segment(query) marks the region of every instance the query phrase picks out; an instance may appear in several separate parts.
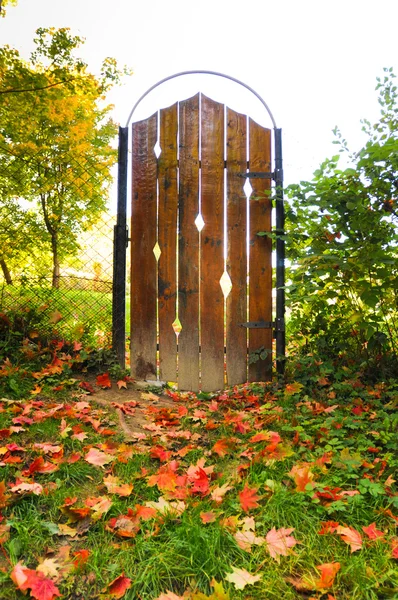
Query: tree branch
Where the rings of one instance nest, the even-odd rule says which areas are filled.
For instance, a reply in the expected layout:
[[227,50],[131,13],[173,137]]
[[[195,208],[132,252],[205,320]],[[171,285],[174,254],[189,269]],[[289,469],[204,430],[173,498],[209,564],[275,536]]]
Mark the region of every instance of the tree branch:
[[75,77],[72,78],[67,80],[63,80],[58,82],[41,87],[35,88],[26,88],[16,89],[0,90],[0,94],[18,93],[29,92],[39,91],[51,88],[60,85],[73,81],[79,78]]

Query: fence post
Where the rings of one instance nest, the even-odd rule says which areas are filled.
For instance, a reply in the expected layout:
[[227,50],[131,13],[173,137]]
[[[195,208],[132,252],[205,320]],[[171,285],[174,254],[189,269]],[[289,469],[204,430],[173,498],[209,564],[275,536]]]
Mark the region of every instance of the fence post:
[[277,236],[276,243],[276,345],[277,373],[283,376],[285,367],[285,349],[286,345],[285,338],[285,240],[279,236],[284,236],[284,223],[285,217],[284,213],[283,190],[283,174],[282,151],[282,130],[279,128],[275,128],[275,170],[276,192],[276,232]]
[[128,127],[119,127],[118,167],[117,202],[117,220],[114,230],[113,261],[113,281],[112,304],[112,347],[116,354],[120,367],[124,369],[125,364],[126,326],[125,327],[126,309],[125,305],[126,287],[126,251],[128,239],[127,228],[127,178],[128,156]]

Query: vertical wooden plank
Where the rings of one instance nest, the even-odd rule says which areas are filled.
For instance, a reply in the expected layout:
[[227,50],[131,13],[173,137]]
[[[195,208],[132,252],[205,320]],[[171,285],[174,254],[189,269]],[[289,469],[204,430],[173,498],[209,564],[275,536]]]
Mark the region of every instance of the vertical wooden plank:
[[199,210],[199,93],[191,98],[179,103],[179,249],[178,314],[182,327],[178,342],[178,384],[180,389],[198,391],[199,387],[199,233],[195,223]]
[[154,152],[157,136],[157,113],[147,119],[133,124],[132,129],[132,210],[131,233],[131,368],[132,376],[139,379],[155,379],[157,371],[156,366],[156,348],[157,344],[156,309],[157,265],[153,250],[156,243],[157,231],[157,160]]
[[[253,190],[250,199],[250,236],[249,259],[249,321],[272,321],[272,240],[266,236],[257,236],[260,231],[271,232],[271,201],[264,192],[271,189],[271,179],[250,179]],[[264,128],[249,118],[249,163],[251,172],[271,172],[271,130]],[[249,355],[262,347],[267,350],[272,350],[272,329],[249,329]],[[249,381],[263,381],[271,379],[272,357],[270,353],[265,360],[260,360],[249,365]]]
[[246,240],[247,232],[247,200],[243,188],[245,180],[237,175],[246,172],[247,158],[247,119],[246,115],[238,114],[227,107],[227,252],[227,271],[231,279],[232,287],[226,302],[226,354],[227,384],[231,386],[247,381],[247,330],[239,324],[247,322],[247,244]]
[[158,305],[159,327],[159,351],[160,379],[164,381],[177,381],[177,340],[172,325],[176,317],[176,283],[177,275],[176,271],[177,245],[177,207],[178,203],[177,180],[177,133],[178,125],[177,103],[160,111],[160,142],[161,152],[158,162],[159,207],[158,212],[158,242],[161,252],[158,264]]
[[201,285],[200,289],[201,333],[201,386],[203,391],[213,391],[224,388],[224,298],[220,284],[220,279],[224,270],[224,254],[223,233],[224,211],[224,106],[202,95],[201,100],[201,211],[205,225],[201,233]]

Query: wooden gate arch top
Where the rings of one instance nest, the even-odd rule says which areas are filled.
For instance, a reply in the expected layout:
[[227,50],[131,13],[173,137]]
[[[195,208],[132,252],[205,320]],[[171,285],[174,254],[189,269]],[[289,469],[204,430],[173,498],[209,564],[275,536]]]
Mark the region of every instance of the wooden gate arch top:
[[[276,337],[277,372],[283,374],[285,345],[284,318],[284,237],[276,235],[276,303],[273,321],[271,236],[257,234],[271,232],[271,179],[275,181],[276,233],[283,234],[284,224],[281,132],[264,100],[250,87],[233,77],[212,71],[186,71],[167,77],[151,87],[137,101],[129,115],[128,124],[139,103],[159,85],[180,75],[206,74],[224,77],[242,85],[256,96],[266,109],[274,127],[275,169],[271,172],[271,130],[200,93],[158,111],[150,117],[132,124],[131,287],[131,371],[135,378],[177,381],[180,389],[211,391],[248,381],[268,380],[271,376],[272,354],[272,338]],[[124,367],[126,251],[128,241],[127,218],[128,128],[119,127],[118,206],[114,250],[113,320],[113,345],[120,363]],[[264,360],[264,350],[270,351]]]
[[[193,97],[175,104],[146,119],[132,124],[132,209],[131,232],[131,359],[132,377],[156,380],[158,359],[160,380],[177,381],[180,389],[212,391],[247,381],[268,380],[271,372],[272,328],[244,328],[246,322],[272,322],[272,289],[271,238],[256,233],[271,231],[271,202],[267,194],[272,180],[259,178],[251,180],[252,192],[248,200],[244,190],[246,172],[267,173],[271,172],[271,130],[199,93]],[[267,358],[249,365],[249,355],[260,348],[270,350]],[[230,283],[229,293],[224,292],[221,283],[225,280]],[[156,158],[155,147],[158,141],[160,154]],[[249,256],[247,256],[247,235],[249,235]],[[176,323],[182,328],[176,335]]]

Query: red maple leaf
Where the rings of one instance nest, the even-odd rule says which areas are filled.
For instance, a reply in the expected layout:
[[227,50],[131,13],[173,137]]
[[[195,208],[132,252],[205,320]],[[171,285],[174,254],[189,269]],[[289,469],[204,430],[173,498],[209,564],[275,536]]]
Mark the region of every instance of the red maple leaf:
[[131,586],[131,579],[124,576],[124,572],[122,574],[110,583],[107,588],[106,592],[116,599],[120,599]]
[[258,488],[249,488],[246,483],[243,491],[238,494],[241,506],[243,511],[247,512],[252,509],[259,507],[258,500],[261,498],[257,494]]
[[31,569],[26,568],[23,564],[17,562],[10,575],[11,578],[19,590],[24,592],[29,589],[31,590],[31,596],[37,600],[53,600],[56,596],[60,597],[61,595],[58,589],[54,584],[52,580],[45,577],[44,574]]
[[96,392],[95,391],[93,387],[92,387],[90,383],[83,381],[81,383],[80,381],[79,387],[92,394]]
[[321,522],[321,528],[318,532],[318,534],[323,535],[330,533],[331,534],[335,533],[340,525],[338,522],[331,521],[327,521],[325,522]]
[[369,538],[369,539],[374,540],[380,538],[384,536],[384,532],[377,530],[375,521],[374,523],[373,523],[366,527],[362,527],[362,529]]
[[111,388],[112,386],[111,382],[109,378],[109,373],[105,373],[97,376],[96,381],[96,382],[99,387],[106,388]]

